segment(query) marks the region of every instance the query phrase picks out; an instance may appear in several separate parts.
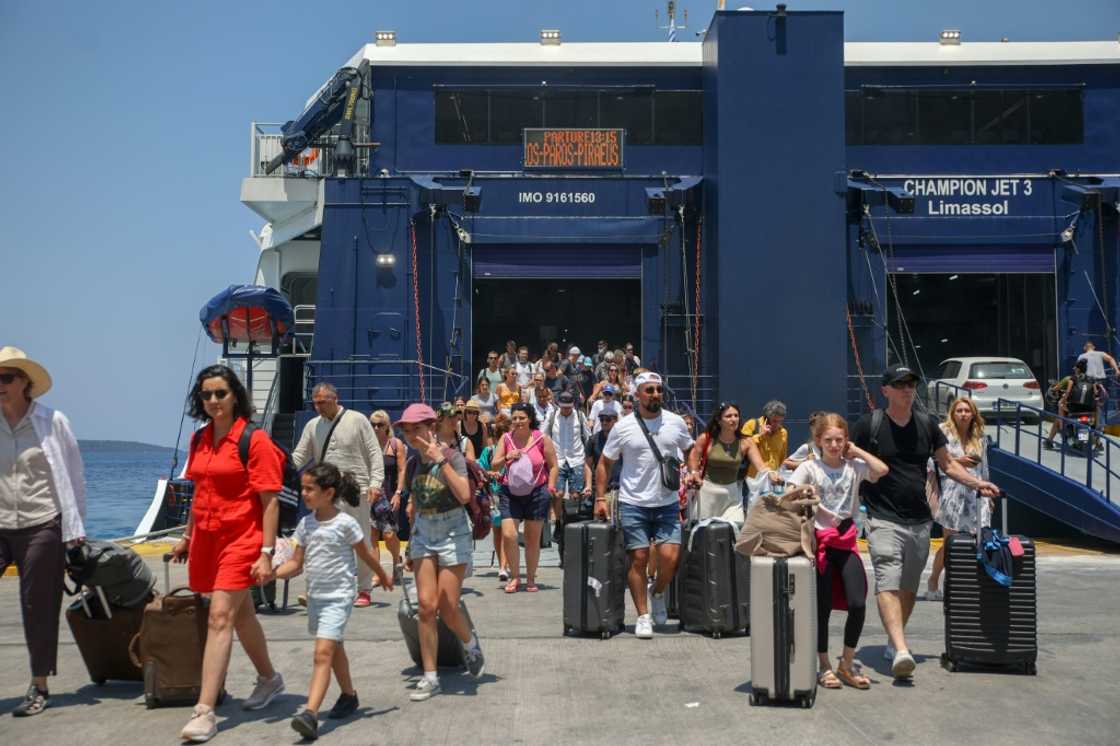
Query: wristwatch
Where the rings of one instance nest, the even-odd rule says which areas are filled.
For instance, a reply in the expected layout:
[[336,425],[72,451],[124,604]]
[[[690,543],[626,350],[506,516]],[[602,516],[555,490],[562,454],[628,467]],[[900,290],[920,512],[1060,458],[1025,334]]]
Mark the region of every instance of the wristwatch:
[[260,550],[262,554],[265,554],[271,557],[274,554],[275,548],[274,546],[262,546]]
[[435,467],[440,468],[447,463],[447,459],[442,457],[439,461],[435,462]]

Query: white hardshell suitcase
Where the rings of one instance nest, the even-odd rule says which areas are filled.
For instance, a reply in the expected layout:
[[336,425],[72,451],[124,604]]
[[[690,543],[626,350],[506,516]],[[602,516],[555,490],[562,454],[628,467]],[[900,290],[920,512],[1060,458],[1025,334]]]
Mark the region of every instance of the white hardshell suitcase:
[[784,558],[753,556],[750,564],[751,704],[756,705],[771,702],[795,701],[808,709],[815,701],[817,683],[817,645],[816,573],[811,561],[803,556]]

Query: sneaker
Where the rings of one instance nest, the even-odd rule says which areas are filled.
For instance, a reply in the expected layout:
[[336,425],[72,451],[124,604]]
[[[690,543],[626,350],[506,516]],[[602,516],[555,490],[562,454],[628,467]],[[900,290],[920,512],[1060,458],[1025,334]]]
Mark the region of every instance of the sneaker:
[[307,607],[308,603],[308,599],[306,594],[299,594],[297,597],[297,604],[302,607]]
[[908,679],[912,677],[916,664],[915,660],[907,650],[902,650],[897,653],[893,660],[891,670],[892,675],[897,679]]
[[271,679],[259,676],[251,694],[242,704],[242,710],[259,710],[268,706],[276,696],[285,691],[284,681],[280,673],[276,672]]
[[417,702],[425,701],[429,699],[440,692],[441,687],[438,681],[433,682],[424,676],[415,686],[413,691],[409,696],[410,701]]
[[1055,450],[1056,448],[1055,443],[1050,439],[1045,439],[1043,443],[1043,447],[1047,450]]
[[896,652],[892,645],[889,642],[884,649],[884,659],[889,662],[893,662]]
[[341,693],[338,699],[327,715],[328,719],[343,719],[353,714],[357,709],[359,705],[359,701],[356,693],[351,694]]
[[654,594],[651,592],[650,597],[651,613],[654,625],[665,625],[668,621],[668,615],[665,597],[664,593],[660,594]]
[[196,743],[203,743],[214,737],[217,733],[216,716],[213,709],[204,705],[196,705],[193,710],[191,718],[180,733],[180,739]]
[[478,678],[484,674],[485,659],[476,635],[473,640],[473,645],[469,643],[464,646],[464,655],[468,671],[473,677]]
[[305,709],[295,715],[291,721],[291,727],[305,739],[310,740],[316,740],[318,737],[318,719],[316,715]]
[[356,608],[365,608],[371,606],[372,602],[370,591],[359,591],[353,605]]
[[638,616],[635,627],[635,635],[640,639],[652,639],[653,635],[653,623],[650,615],[647,614]]
[[503,567],[498,572],[498,578],[500,582],[508,582],[510,575],[509,571]]
[[943,594],[942,590],[938,589],[934,589],[932,590],[928,590],[925,597],[926,601],[943,601]]
[[49,692],[38,689],[37,685],[31,684],[28,689],[23,700],[12,711],[13,716],[18,717],[26,717],[36,715],[40,713],[48,707],[49,703]]

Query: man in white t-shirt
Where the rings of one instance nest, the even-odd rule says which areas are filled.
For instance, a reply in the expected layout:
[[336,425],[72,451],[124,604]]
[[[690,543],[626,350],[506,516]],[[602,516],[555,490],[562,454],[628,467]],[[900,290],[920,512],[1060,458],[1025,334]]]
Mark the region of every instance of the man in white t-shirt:
[[1120,379],[1120,367],[1112,356],[1105,352],[1096,350],[1095,345],[1091,340],[1084,343],[1083,352],[1077,360],[1085,360],[1087,365],[1086,370],[1086,375],[1095,382],[1103,382],[1106,377],[1105,364],[1109,365]]
[[524,389],[530,385],[533,377],[534,368],[533,364],[529,361],[529,353],[527,347],[523,346],[518,350],[518,355],[517,360],[513,367],[516,373],[518,386]]
[[[654,372],[644,372],[635,379],[637,407],[633,413],[624,417],[611,429],[596,471],[596,515],[606,518],[606,488],[613,463],[621,458],[622,462],[619,490],[619,518],[629,559],[628,582],[638,615],[634,633],[641,639],[653,638],[653,624],[665,624],[668,618],[664,594],[676,571],[681,540],[678,492],[663,485],[659,460],[650,443],[651,437],[663,460],[677,459],[677,469],[684,453],[694,443],[684,421],[679,415],[662,409],[663,387],[661,377]],[[657,552],[658,575],[647,600],[647,571],[651,544]]]

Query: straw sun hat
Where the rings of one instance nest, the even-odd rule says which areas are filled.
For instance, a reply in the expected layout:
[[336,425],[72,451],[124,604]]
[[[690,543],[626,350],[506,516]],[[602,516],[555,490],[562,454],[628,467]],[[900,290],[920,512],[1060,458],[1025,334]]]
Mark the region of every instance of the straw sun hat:
[[32,397],[39,397],[46,393],[52,386],[52,380],[48,372],[43,366],[31,359],[21,350],[12,346],[0,347],[0,368],[14,368],[23,372],[32,383],[31,393]]

